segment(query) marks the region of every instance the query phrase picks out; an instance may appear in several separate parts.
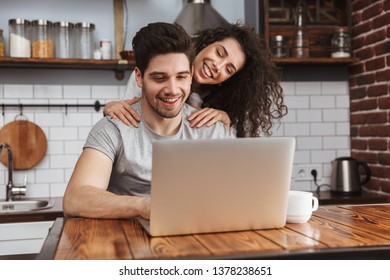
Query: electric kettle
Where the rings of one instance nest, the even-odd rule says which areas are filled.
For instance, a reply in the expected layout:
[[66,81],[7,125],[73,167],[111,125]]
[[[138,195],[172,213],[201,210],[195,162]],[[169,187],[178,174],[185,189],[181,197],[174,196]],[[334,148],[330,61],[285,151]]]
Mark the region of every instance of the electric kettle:
[[[335,193],[346,194],[357,194],[361,192],[361,186],[367,183],[370,179],[371,175],[371,171],[369,167],[366,162],[359,161],[351,157],[340,157],[335,159],[332,163],[331,180],[331,191]],[[364,174],[360,172],[364,170]]]

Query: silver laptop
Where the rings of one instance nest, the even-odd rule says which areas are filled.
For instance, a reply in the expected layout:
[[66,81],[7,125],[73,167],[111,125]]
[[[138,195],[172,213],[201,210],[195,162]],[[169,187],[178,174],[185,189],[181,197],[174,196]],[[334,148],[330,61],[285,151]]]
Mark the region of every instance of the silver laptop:
[[159,141],[153,143],[151,198],[151,216],[149,221],[140,219],[141,223],[151,236],[159,236],[261,229],[280,228],[285,226],[288,194],[290,186],[295,144],[295,139],[288,137],[271,137],[269,138],[255,138]]

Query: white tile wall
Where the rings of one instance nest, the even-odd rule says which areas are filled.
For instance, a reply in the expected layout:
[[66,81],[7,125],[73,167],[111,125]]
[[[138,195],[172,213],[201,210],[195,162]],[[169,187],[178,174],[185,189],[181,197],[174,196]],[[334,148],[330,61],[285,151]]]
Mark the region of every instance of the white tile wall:
[[[28,119],[42,128],[48,140],[48,146],[46,154],[42,161],[30,170],[14,170],[14,183],[22,183],[26,173],[27,175],[27,197],[63,196],[67,184],[90,129],[102,116],[102,110],[96,113],[93,107],[68,108],[65,114],[65,108],[31,108],[25,107],[22,112]],[[120,98],[119,93],[125,88],[121,86],[57,85],[16,85],[0,84],[0,91],[1,103],[46,104],[89,104],[93,105],[96,100],[103,103]],[[5,116],[0,115],[0,128],[13,120],[19,113],[19,108],[7,107],[5,111]],[[8,179],[7,168],[0,163],[0,199],[5,199],[5,185]]]
[[[289,109],[288,115],[283,118],[281,125],[275,125],[273,129],[274,136],[292,136],[296,138],[297,146],[294,161],[294,171],[301,165],[312,165],[321,166],[319,184],[329,183],[330,171],[330,163],[336,157],[350,155],[349,128],[349,107],[348,82],[299,82],[283,82],[282,86],[285,93],[285,102]],[[23,112],[30,120],[42,127],[48,139],[48,148],[44,159],[32,170],[14,171],[14,183],[21,183],[25,174],[29,175],[27,196],[31,197],[54,196],[62,196],[90,129],[102,116],[102,111],[96,112],[91,108],[68,108],[66,115],[64,108],[24,108]],[[82,104],[93,104],[97,99],[101,104],[120,97],[125,87],[122,86],[68,85],[16,85],[0,84],[0,96],[4,103]],[[0,127],[13,120],[19,112],[17,108],[7,108],[4,117],[0,114]],[[316,189],[312,181],[299,181],[293,177],[291,189]],[[8,178],[6,168],[0,163],[0,183],[4,186]],[[5,199],[5,188],[0,186],[0,199]]]
[[296,82],[281,82],[285,93],[285,102],[289,109],[288,115],[282,119],[282,125],[273,129],[275,136],[294,136],[296,139],[296,150],[294,160],[293,176],[291,188],[297,190],[315,190],[317,187],[313,181],[303,181],[299,180],[294,176],[300,166],[314,165],[322,169],[317,171],[321,176],[317,182],[320,185],[330,183],[331,161],[337,157],[350,155],[349,90],[347,81],[323,82],[319,81],[311,82],[298,81]]

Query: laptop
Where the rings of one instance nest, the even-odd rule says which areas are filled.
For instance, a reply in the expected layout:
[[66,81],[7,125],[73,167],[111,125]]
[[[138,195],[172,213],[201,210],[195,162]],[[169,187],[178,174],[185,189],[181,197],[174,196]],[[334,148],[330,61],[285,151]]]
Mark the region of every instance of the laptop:
[[291,137],[270,137],[267,138],[209,139],[201,140],[165,140],[153,142],[151,197],[151,211],[150,220],[139,219],[140,224],[153,236],[183,235],[188,234],[266,229],[285,227],[286,217],[288,194],[290,186],[295,145],[295,139]]

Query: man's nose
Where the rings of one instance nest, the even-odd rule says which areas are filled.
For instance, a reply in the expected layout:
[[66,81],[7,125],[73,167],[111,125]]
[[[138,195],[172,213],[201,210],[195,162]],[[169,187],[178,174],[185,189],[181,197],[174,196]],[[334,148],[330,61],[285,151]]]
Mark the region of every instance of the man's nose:
[[176,93],[177,91],[178,85],[176,80],[175,79],[171,79],[167,81],[167,85],[166,86],[168,93]]

